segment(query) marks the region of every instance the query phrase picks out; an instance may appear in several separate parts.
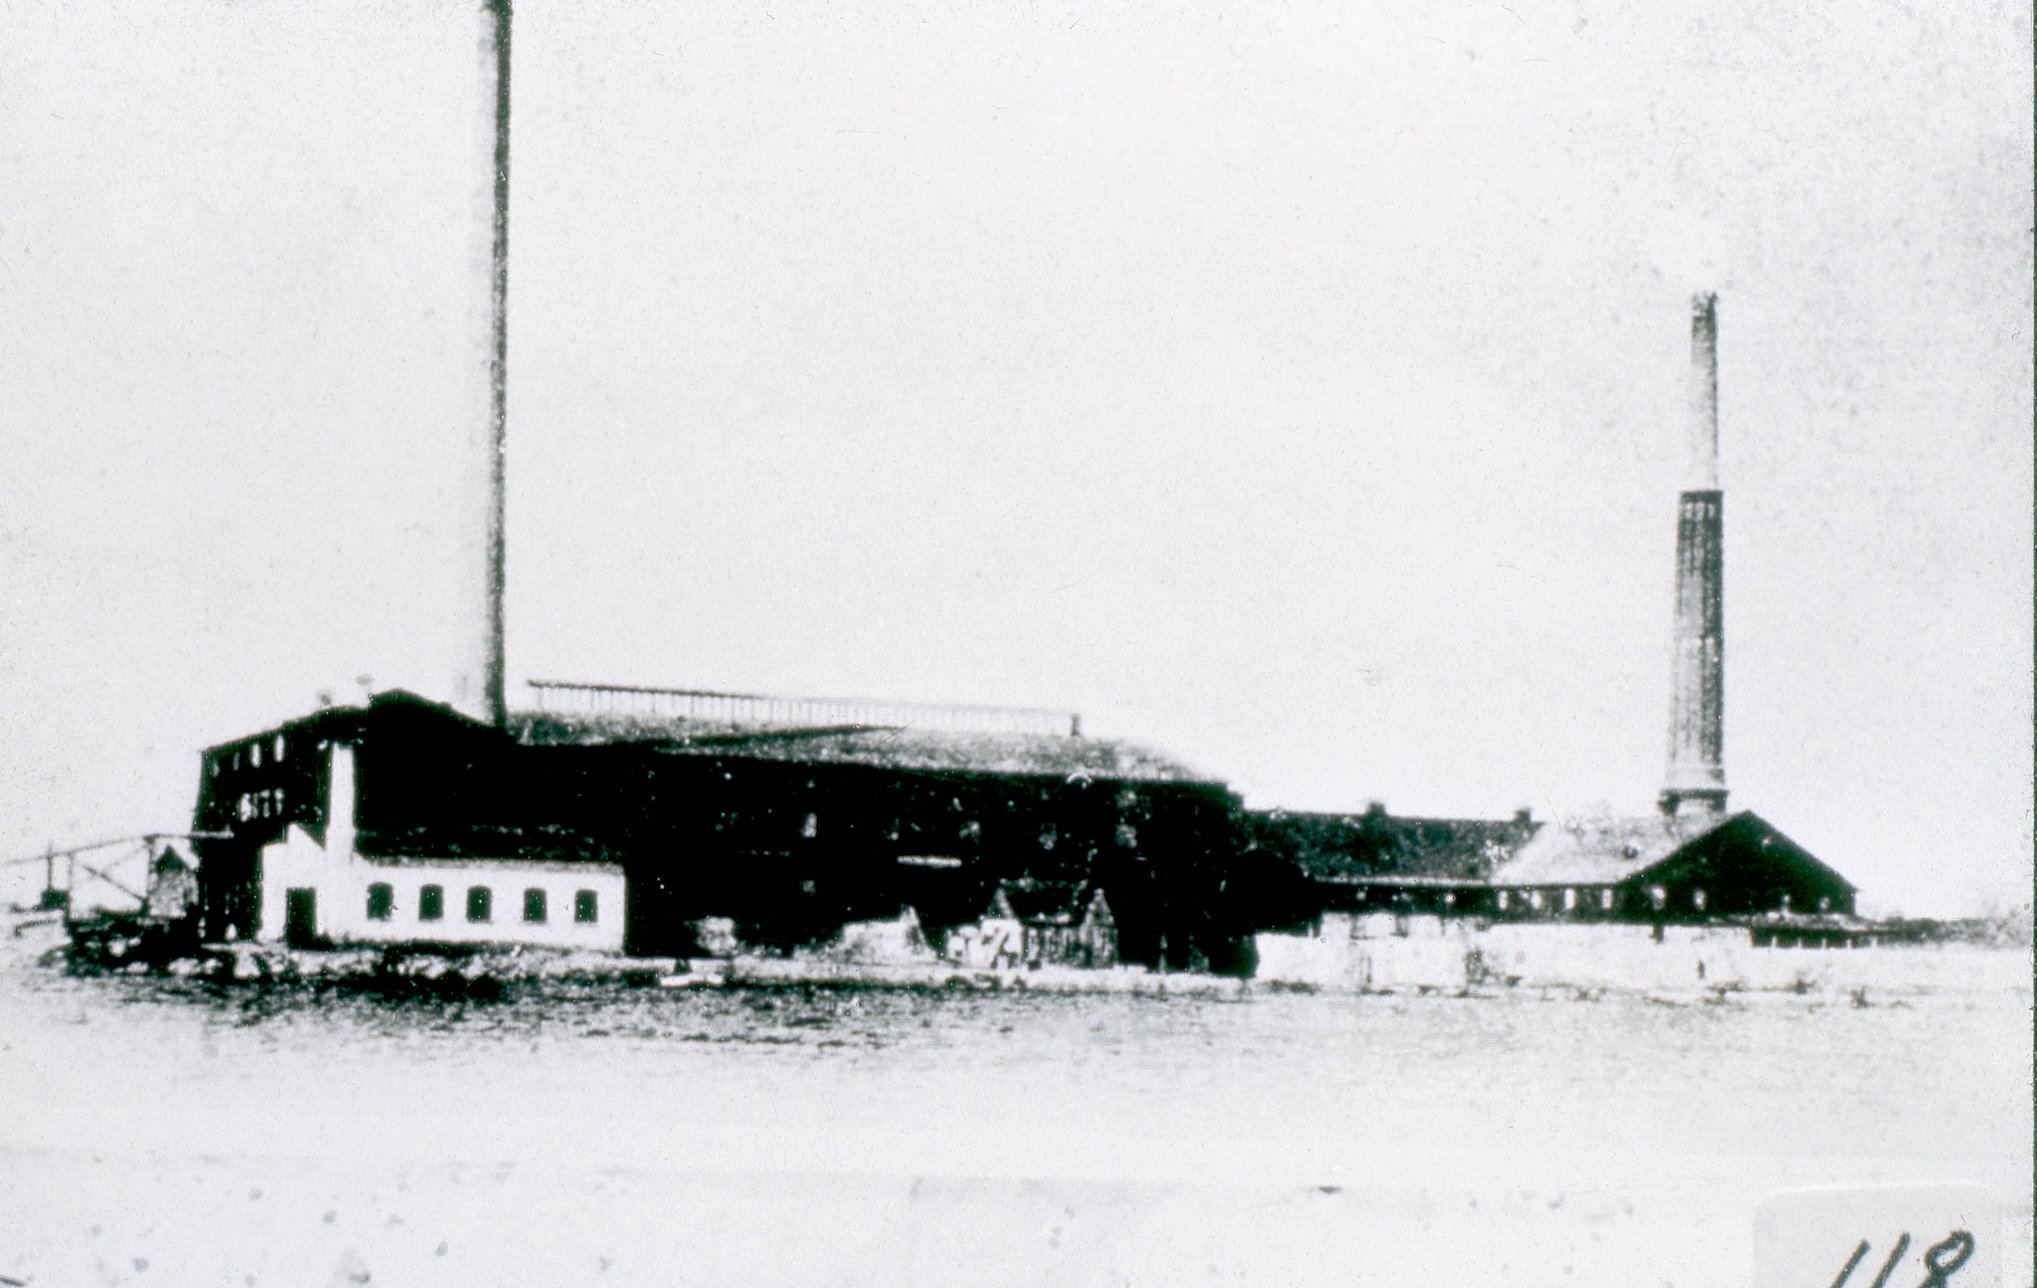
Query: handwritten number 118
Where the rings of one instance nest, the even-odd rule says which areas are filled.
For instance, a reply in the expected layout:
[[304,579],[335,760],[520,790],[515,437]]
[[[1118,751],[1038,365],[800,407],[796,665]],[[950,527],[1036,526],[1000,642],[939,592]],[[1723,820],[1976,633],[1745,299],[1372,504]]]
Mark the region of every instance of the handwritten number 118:
[[[1923,1258],[1927,1271],[1926,1277],[1916,1288],[1944,1288],[1951,1276],[1968,1262],[1974,1251],[1975,1243],[1973,1236],[1965,1230],[1954,1230],[1943,1240],[1927,1249]],[[1890,1277],[1910,1246],[1910,1235],[1902,1233],[1869,1288],[1887,1288]],[[1862,1239],[1830,1288],[1844,1288],[1854,1271],[1870,1252],[1870,1243]]]

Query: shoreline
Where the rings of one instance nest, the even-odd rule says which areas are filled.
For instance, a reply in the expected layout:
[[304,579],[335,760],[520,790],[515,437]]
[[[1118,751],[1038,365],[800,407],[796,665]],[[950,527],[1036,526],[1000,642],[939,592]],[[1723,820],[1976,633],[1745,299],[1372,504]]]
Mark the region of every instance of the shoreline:
[[1723,1005],[1760,998],[1804,997],[1862,1008],[1903,1004],[1903,999],[1950,994],[2032,990],[2029,953],[2015,948],[1892,947],[1798,957],[1800,964],[1874,962],[1877,969],[1867,973],[1799,970],[1722,978],[1638,979],[1625,972],[1581,970],[1525,977],[1477,970],[1477,960],[1448,962],[1432,952],[1428,970],[1328,971],[1309,979],[1264,972],[1251,978],[1125,966],[1097,969],[1058,966],[983,968],[936,960],[904,962],[844,961],[815,957],[653,958],[598,952],[524,948],[475,951],[352,946],[307,951],[263,943],[210,944],[168,960],[95,960],[60,942],[25,958],[23,963],[76,975],[190,980],[223,988],[309,986],[406,996],[485,999],[513,986],[553,984],[672,991],[813,990],[1152,996],[1242,1000],[1254,995],[1317,995],[1352,998],[1434,997],[1473,1000],[1518,997],[1581,1001],[1630,997],[1671,1006]]

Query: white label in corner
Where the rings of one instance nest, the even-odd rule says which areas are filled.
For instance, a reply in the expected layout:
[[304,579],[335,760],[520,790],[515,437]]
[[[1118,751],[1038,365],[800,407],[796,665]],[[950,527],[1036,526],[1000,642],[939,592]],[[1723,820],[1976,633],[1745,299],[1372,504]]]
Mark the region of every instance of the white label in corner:
[[2001,1281],[2001,1218],[1998,1204],[1987,1190],[1975,1184],[1869,1186],[1802,1190],[1781,1193],[1764,1202],[1756,1215],[1754,1245],[1757,1288],[1997,1288]]

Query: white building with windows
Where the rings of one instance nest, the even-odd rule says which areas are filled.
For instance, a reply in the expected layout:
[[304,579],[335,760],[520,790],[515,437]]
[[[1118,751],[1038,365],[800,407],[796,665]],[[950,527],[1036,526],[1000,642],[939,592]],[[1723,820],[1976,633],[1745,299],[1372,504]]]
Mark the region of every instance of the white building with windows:
[[353,748],[337,743],[331,747],[324,844],[299,825],[290,824],[281,840],[263,847],[259,860],[260,938],[304,946],[324,944],[430,944],[545,947],[621,952],[624,940],[626,885],[623,869],[617,864],[523,858],[394,858],[360,854],[355,824],[356,792]]

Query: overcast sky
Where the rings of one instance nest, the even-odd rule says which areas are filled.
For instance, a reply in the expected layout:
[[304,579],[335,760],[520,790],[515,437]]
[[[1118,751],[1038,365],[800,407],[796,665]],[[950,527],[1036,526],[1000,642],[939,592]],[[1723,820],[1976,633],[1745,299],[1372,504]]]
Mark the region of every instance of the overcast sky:
[[[515,26],[508,512],[510,698],[526,677],[1071,707],[1091,731],[1152,743],[1236,784],[1252,804],[1476,814],[1651,809],[1665,763],[1676,480],[1691,292],[1718,291],[1726,532],[1727,770],[1733,794],[1863,885],[1870,907],[1959,913],[2028,896],[2031,828],[2031,81],[2027,8],[1971,3],[1344,3],[572,5],[521,0]],[[459,597],[470,464],[482,151],[480,23],[471,3],[6,3],[0,27],[0,846],[8,853],[187,822],[201,748],[376,686],[444,696],[471,619]]]

